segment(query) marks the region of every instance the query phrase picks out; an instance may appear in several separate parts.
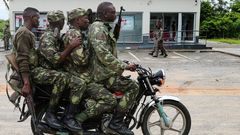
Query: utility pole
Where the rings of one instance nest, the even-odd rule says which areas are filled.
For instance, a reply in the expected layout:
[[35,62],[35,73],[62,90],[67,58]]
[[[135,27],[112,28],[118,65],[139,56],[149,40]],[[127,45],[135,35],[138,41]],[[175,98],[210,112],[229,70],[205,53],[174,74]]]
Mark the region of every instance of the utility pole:
[[7,2],[5,1],[7,0],[3,0],[4,3],[8,10],[9,10],[9,6]]

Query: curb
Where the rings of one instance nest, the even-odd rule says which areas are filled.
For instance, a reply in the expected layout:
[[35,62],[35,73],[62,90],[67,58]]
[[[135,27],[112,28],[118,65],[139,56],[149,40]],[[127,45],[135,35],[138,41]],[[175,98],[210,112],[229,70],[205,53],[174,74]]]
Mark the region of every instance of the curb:
[[221,50],[215,50],[213,47],[213,51],[222,53],[234,56],[239,57],[240,57],[240,54],[237,54],[225,51]]

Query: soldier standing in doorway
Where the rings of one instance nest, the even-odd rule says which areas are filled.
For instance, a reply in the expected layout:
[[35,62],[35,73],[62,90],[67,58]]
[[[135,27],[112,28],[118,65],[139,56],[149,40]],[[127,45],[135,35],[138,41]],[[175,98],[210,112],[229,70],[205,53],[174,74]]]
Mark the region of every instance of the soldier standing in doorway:
[[4,44],[4,48],[5,50],[9,50],[9,40],[11,37],[10,29],[9,28],[9,24],[6,24],[3,32],[4,37],[3,35]]

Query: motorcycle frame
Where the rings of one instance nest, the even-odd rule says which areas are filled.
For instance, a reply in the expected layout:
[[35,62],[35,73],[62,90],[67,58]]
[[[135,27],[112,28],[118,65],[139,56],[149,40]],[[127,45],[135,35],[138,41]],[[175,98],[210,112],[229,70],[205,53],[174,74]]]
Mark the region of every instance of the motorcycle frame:
[[[145,114],[150,107],[156,107],[160,117],[163,118],[165,125],[168,126],[170,122],[168,117],[164,112],[163,107],[162,105],[164,101],[168,100],[168,101],[170,100],[179,102],[181,100],[177,97],[173,96],[166,96],[168,95],[162,96],[156,96],[156,92],[153,87],[154,86],[150,83],[149,76],[150,75],[152,75],[151,69],[149,69],[149,71],[145,69],[140,66],[138,71],[137,69],[137,71],[139,75],[138,80],[140,88],[140,91],[137,97],[135,102],[132,107],[126,115],[131,117],[129,118],[134,118],[133,116],[136,111],[139,104],[141,100],[143,97],[145,98],[143,102],[142,103],[144,106],[144,108],[139,108],[138,110],[141,110],[141,112],[138,119],[138,121],[137,123],[135,119],[133,119],[135,123],[130,127],[130,129],[134,128],[136,126],[137,129],[142,125],[144,117]],[[151,99],[153,99],[145,104],[145,100],[146,98],[147,96],[151,96]],[[126,120],[126,123],[129,127],[130,121],[130,120]],[[150,92],[150,95],[144,94],[147,92]],[[127,119],[129,117],[125,118]],[[138,112],[140,111],[137,111]]]

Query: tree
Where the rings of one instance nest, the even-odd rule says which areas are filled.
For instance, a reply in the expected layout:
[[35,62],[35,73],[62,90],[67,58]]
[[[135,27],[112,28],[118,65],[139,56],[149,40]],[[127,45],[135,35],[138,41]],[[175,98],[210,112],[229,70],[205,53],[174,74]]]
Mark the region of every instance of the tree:
[[200,23],[201,23],[208,18],[213,16],[214,15],[214,11],[212,6],[210,2],[208,1],[203,1],[201,4],[201,10]]
[[218,15],[223,15],[227,13],[229,11],[229,7],[227,6],[228,4],[228,2],[224,0],[218,0],[218,2],[214,4],[214,9],[215,13],[220,14]]
[[229,9],[227,1],[221,0],[217,0],[217,3],[213,0],[211,2],[207,1],[203,1],[201,7],[201,14],[200,31],[201,29],[200,35],[203,35],[203,33],[207,32],[208,39],[209,38],[223,38],[227,37],[234,38],[238,38],[240,35],[240,0],[232,0],[233,4]]
[[231,11],[233,12],[237,12],[240,13],[240,0],[239,1],[235,1],[231,7]]

